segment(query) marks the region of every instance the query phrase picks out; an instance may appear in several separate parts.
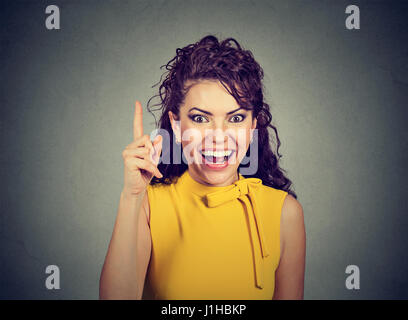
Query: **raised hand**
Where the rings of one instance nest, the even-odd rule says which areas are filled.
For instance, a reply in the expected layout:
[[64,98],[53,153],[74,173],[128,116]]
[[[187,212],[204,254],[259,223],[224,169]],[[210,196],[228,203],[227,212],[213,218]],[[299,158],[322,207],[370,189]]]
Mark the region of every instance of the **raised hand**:
[[122,153],[122,156],[124,160],[124,183],[123,192],[129,195],[137,195],[146,189],[153,176],[160,178],[164,177],[163,176],[157,167],[162,148],[162,138],[159,134],[152,142],[150,139],[150,135],[143,135],[143,110],[140,102],[136,100],[133,124],[133,141],[126,147]]

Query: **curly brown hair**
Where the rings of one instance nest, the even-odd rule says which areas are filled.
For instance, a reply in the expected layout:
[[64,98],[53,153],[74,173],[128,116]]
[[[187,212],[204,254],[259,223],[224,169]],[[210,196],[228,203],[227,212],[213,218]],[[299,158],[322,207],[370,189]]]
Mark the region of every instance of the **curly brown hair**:
[[[235,39],[229,37],[220,43],[215,35],[210,34],[195,43],[176,49],[176,56],[160,68],[166,67],[166,72],[161,76],[160,80],[154,87],[161,83],[158,94],[149,99],[147,106],[148,111],[152,114],[155,119],[156,127],[165,130],[170,133],[170,147],[162,152],[169,152],[170,159],[173,159],[173,144],[177,149],[182,147],[175,142],[175,137],[168,114],[169,110],[179,117],[179,109],[183,102],[186,94],[191,86],[185,88],[185,82],[189,80],[197,82],[203,80],[218,80],[236,100],[240,107],[253,112],[253,116],[257,119],[258,140],[251,143],[258,143],[259,166],[255,175],[243,177],[253,177],[261,179],[264,185],[286,191],[297,199],[296,193],[292,189],[292,183],[285,175],[286,171],[279,166],[278,160],[283,156],[279,154],[279,148],[281,144],[276,127],[271,124],[272,118],[269,106],[264,100],[262,79],[264,75],[262,68],[255,60],[251,51],[243,49]],[[171,184],[188,169],[188,165],[181,160],[181,164],[174,164],[172,160],[170,163],[159,163],[158,168],[163,175],[162,178],[153,177],[150,184]],[[276,138],[276,155],[271,148],[268,127],[274,130]],[[160,103],[149,106],[151,100],[156,97],[160,97]],[[158,124],[153,111],[162,111]],[[162,83],[162,76],[167,75]],[[158,109],[152,108],[159,105]],[[249,148],[246,155],[248,157]]]

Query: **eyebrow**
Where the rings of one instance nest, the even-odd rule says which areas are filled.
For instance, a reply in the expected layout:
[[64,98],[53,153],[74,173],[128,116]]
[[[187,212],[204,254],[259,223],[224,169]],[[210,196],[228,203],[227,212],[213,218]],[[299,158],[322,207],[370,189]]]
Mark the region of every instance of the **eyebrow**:
[[[195,107],[194,107],[190,109],[189,112],[195,109],[206,114],[211,115],[212,115],[212,113],[208,111]],[[240,107],[236,109],[227,113],[227,115],[234,113],[239,110],[244,108]]]

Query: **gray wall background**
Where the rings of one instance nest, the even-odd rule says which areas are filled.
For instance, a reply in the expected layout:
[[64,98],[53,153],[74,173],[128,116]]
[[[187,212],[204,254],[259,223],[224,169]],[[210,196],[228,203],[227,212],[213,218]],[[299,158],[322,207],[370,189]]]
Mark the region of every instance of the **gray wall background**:
[[[0,88],[1,128],[0,299],[97,299],[100,273],[113,228],[123,180],[122,150],[132,140],[132,121],[135,99],[140,100],[144,106],[157,91],[151,86],[158,82],[163,71],[158,68],[174,57],[176,50],[212,32],[220,38],[234,37],[247,49],[251,50],[265,72],[266,95],[281,141],[282,165],[287,171],[304,209],[307,237],[305,299],[408,299],[407,221],[407,129],[408,73],[407,4],[401,1],[174,1],[8,1],[1,4]],[[350,31],[345,28],[345,7],[350,4],[360,5],[361,29]],[[50,31],[45,28],[45,7],[50,4],[58,5],[61,13],[61,29]],[[61,273],[61,289],[50,291],[45,288],[45,267],[51,264],[59,266]],[[346,265],[360,266],[361,290],[346,290]],[[144,116],[145,133],[154,129],[154,118],[145,110]]]

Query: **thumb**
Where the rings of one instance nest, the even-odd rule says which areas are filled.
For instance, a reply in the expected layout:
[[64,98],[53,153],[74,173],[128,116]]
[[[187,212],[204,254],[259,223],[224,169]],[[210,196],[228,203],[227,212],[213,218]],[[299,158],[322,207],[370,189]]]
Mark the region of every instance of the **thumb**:
[[154,152],[152,155],[152,160],[155,165],[157,165],[159,161],[161,152],[162,150],[162,145],[163,139],[161,135],[157,135],[153,141]]

